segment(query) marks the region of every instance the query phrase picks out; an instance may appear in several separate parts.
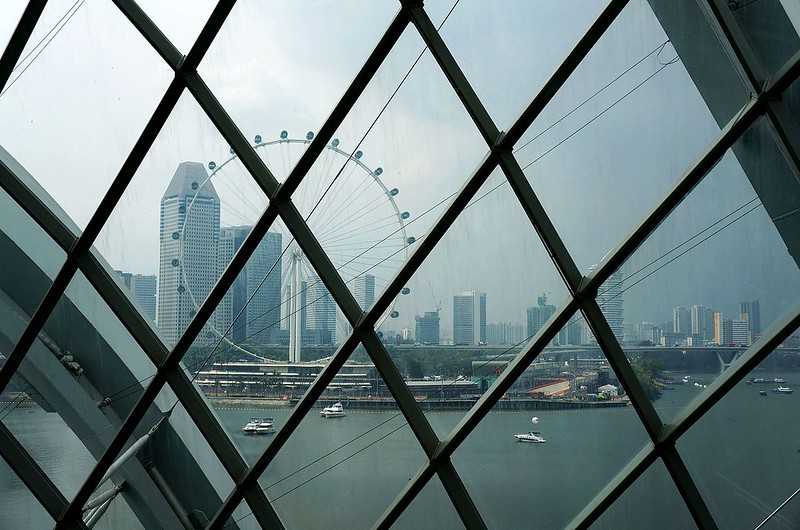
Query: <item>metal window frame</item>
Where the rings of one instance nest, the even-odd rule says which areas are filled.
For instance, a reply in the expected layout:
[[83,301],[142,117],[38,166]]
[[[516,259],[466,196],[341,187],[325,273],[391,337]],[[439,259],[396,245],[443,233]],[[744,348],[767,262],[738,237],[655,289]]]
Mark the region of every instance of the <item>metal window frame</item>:
[[[798,128],[780,105],[778,95],[800,76],[800,51],[767,82],[736,23],[717,0],[703,0],[709,20],[720,31],[749,82],[754,95],[658,205],[589,276],[582,276],[511,151],[515,144],[629,2],[612,0],[505,134],[500,132],[418,0],[400,0],[401,9],[284,184],[277,181],[197,72],[197,67],[233,8],[236,0],[220,0],[185,58],[133,0],[113,0],[122,13],[173,70],[176,75],[87,226],[77,237],[5,166],[0,167],[0,185],[67,253],[67,258],[0,373],[0,391],[5,387],[73,277],[80,270],[159,369],[72,502],[68,503],[8,430],[0,427],[1,454],[57,522],[57,529],[80,525],[80,509],[135,430],[143,414],[167,381],[236,485],[207,528],[221,528],[242,499],[246,499],[262,528],[283,526],[257,481],[359,343],[363,344],[428,458],[375,525],[377,529],[391,526],[435,474],[439,477],[462,522],[469,528],[487,527],[449,458],[517,378],[575,313],[582,312],[628,395],[651,440],[567,527],[587,528],[652,464],[661,458],[699,528],[717,527],[675,447],[677,440],[755,366],[800,325],[800,304],[775,324],[670,425],[663,424],[642,389],[595,299],[598,287],[616,271],[684,199],[734,143],[759,118],[766,115],[790,167],[798,174]],[[364,313],[292,202],[293,193],[409,24],[418,31],[490,150],[371,308]],[[558,310],[444,440],[437,437],[375,332],[376,322],[495,169],[500,167],[569,290],[570,300]],[[168,349],[91,252],[91,247],[185,89],[191,93],[271,202],[173,349]],[[180,366],[180,360],[273,222],[281,217],[354,330],[322,370],[255,464],[249,468]],[[0,60],[0,87],[5,85],[47,1],[30,0]]]

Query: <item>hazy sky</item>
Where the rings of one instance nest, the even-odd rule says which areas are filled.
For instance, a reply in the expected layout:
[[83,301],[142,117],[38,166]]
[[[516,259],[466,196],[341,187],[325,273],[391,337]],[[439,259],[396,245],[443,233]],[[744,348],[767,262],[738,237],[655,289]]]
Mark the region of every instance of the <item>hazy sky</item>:
[[[574,132],[675,56],[668,44],[660,55],[653,54],[612,86],[516,154],[523,166],[545,154],[525,172],[582,269],[600,261],[646,214],[719,131],[681,62],[670,65],[578,133]],[[171,79],[170,70],[109,1],[88,0],[62,32],[0,100],[0,144],[19,160],[82,228],[86,224]],[[240,0],[198,70],[245,134],[275,140],[283,129],[298,138],[318,129],[396,12],[396,2],[329,1],[301,2]],[[413,293],[397,301],[400,317],[391,328],[413,327],[413,315],[441,304],[444,336],[450,336],[452,295],[469,288],[488,292],[488,321],[523,321],[523,311],[544,291],[555,304],[565,300],[565,288],[512,193],[505,185],[468,210],[409,284]],[[499,127],[508,128],[606,2],[521,0],[496,3],[462,0],[441,33]],[[361,147],[368,167],[382,167],[385,185],[399,188],[398,206],[415,217],[460,187],[488,150],[430,55],[426,53]],[[797,270],[762,208],[757,210],[625,293],[626,322],[669,319],[672,305],[707,304],[733,316],[739,300],[760,298],[765,327],[795,300],[800,289]],[[177,164],[185,160],[222,161],[229,148],[188,92],[173,112],[96,245],[113,267],[144,273],[158,272],[158,202]],[[645,0],[634,0],[522,140],[530,139],[667,39]],[[625,266],[628,275],[756,195],[733,157],[729,156]],[[410,27],[336,134],[344,150],[352,150],[424,45]],[[139,2],[181,50],[187,51],[211,9],[212,2]],[[253,222],[267,201],[233,164],[224,182],[215,184],[223,200],[223,223]],[[73,2],[51,0],[30,43],[36,43]],[[20,0],[0,4],[0,40],[6,40],[24,3]],[[442,208],[410,224],[408,234],[421,238]],[[315,214],[310,224],[317,232],[336,228],[334,215]],[[452,3],[428,0],[425,5],[437,25]],[[298,190],[297,203],[311,205],[320,193],[310,184]],[[373,270],[380,283],[390,278],[400,263],[392,261]],[[269,167],[281,179],[294,161],[280,159],[280,152]],[[345,191],[356,186],[347,175],[339,185]],[[327,176],[330,170],[320,163],[312,172]],[[504,179],[496,172],[484,190]]]

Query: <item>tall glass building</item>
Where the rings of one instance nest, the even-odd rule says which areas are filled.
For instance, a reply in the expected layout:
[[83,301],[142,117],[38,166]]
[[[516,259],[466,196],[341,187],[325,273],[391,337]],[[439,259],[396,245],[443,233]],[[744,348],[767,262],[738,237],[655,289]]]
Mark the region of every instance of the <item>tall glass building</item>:
[[[797,396],[800,374],[800,11],[794,0],[585,0],[581,1],[379,0],[356,2],[221,0],[12,0],[0,7],[0,529],[508,529],[799,529]],[[536,292],[545,296],[526,319]]]

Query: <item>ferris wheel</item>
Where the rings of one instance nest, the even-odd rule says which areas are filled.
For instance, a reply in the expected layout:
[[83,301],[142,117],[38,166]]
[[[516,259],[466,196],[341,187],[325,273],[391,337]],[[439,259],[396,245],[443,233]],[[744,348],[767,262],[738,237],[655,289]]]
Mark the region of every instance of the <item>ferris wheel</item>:
[[[408,256],[408,247],[416,240],[407,234],[406,225],[411,213],[399,209],[397,202],[399,188],[389,186],[382,180],[383,168],[367,166],[361,150],[350,153],[342,149],[338,139],[333,139],[327,145],[292,196],[292,201],[363,309],[368,309],[385,287],[393,273]],[[246,332],[232,335],[223,321],[212,319],[208,326],[208,333],[240,352],[266,361],[255,345],[263,342],[264,337],[288,337],[288,361],[301,362],[303,344],[337,344],[350,333],[349,325],[282,220],[277,218],[266,239],[280,247],[280,254],[274,249],[268,257],[269,267],[251,267],[248,261],[247,299],[250,303],[237,320],[239,328]],[[266,208],[268,201],[232,149],[228,157],[220,162],[207,162],[208,176],[204,181],[192,186],[195,194],[189,197],[180,237],[184,237],[197,196],[213,187],[219,197],[221,225],[234,228],[246,228],[254,224]],[[283,182],[315,136],[310,130],[303,138],[292,138],[284,129],[276,139],[265,141],[260,134],[254,137],[253,147],[276,178]],[[179,261],[181,286],[196,311],[203,297],[193,292],[183,267],[186,248],[182,247]],[[378,328],[386,319],[399,317],[393,302],[378,321]],[[259,296],[259,304],[252,302],[270,277],[272,297]],[[411,291],[404,287],[401,294],[406,295]]]

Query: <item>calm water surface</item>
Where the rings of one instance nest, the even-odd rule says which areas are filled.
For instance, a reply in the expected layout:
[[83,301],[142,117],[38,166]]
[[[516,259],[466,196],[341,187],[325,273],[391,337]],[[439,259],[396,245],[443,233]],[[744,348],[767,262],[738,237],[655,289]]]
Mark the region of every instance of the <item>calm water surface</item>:
[[[560,528],[568,523],[646,443],[646,435],[630,407],[622,409],[516,412],[491,412],[453,456],[454,464],[490,528]],[[426,460],[408,426],[391,433],[405,422],[393,412],[351,411],[345,419],[322,420],[315,411],[307,417],[260,481],[288,529],[362,528],[371,526]],[[750,529],[800,486],[800,424],[797,420],[798,395],[759,397],[758,390],[772,387],[740,384],[679,442],[678,448],[721,528]],[[4,420],[67,497],[73,496],[94,460],[56,415],[33,409],[17,410]],[[691,520],[665,469],[660,463],[648,470],[594,526],[600,529],[693,528]],[[0,528],[51,528],[51,520],[4,463],[0,469]],[[441,529],[462,527],[437,478],[431,481],[398,522],[396,528]],[[238,429],[252,415],[269,414],[281,425],[289,410],[260,411],[221,409],[217,413],[249,461],[254,461],[269,439],[242,436]],[[702,390],[691,386],[680,386],[666,393],[655,405],[666,422]],[[116,502],[96,528],[140,528],[123,502]],[[800,528],[800,500],[796,498],[766,528]],[[437,412],[427,414],[438,435],[443,438],[461,418],[464,412]],[[530,430],[532,414],[541,418],[537,428],[547,440],[546,445],[514,443],[511,433]],[[236,514],[240,528],[257,528],[244,506]],[[375,430],[328,456],[324,455],[381,423]],[[356,455],[317,477],[319,473],[352,454]],[[800,384],[800,376],[784,376],[792,383]]]

